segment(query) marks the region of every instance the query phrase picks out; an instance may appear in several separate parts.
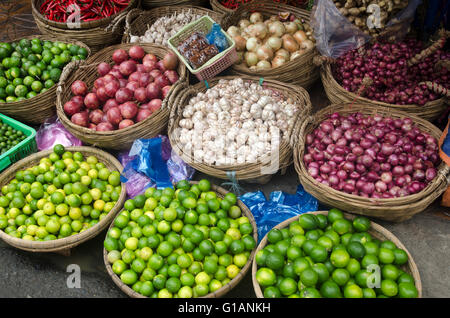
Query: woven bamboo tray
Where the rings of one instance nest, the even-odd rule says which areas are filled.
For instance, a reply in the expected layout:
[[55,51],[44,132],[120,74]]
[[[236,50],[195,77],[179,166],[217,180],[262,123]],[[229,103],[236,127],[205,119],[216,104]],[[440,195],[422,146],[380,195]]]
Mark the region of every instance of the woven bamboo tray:
[[[218,290],[212,293],[210,293],[200,298],[218,298],[224,296],[240,283],[239,282],[243,279],[250,268],[256,251],[256,247],[251,253],[249,257],[247,262],[238,274],[237,276],[233,278],[230,282]],[[112,268],[107,258],[107,252],[105,248],[103,248],[103,255],[104,263],[106,267],[108,273],[111,277],[115,284],[126,294],[130,297],[135,298],[148,298],[138,293],[131,288],[127,285],[123,283],[120,279],[112,270]],[[257,228],[256,223],[253,216],[251,212],[247,207],[242,201],[238,199],[237,204],[241,209],[243,215],[247,217],[252,225],[253,229],[253,237],[257,243],[258,241],[257,232]],[[218,186],[211,184],[211,190],[215,192],[219,196],[217,197],[223,198],[228,192],[228,191]],[[190,184],[197,184],[197,181],[191,181]],[[114,223],[111,223],[110,228],[114,226]]]
[[[117,49],[121,48],[127,50],[135,44],[120,44],[103,49],[84,62],[77,61],[68,65],[67,69],[63,73],[57,89],[57,114],[63,125],[75,136],[84,142],[101,148],[116,149],[128,149],[133,144],[134,140],[141,138],[151,138],[161,133],[166,129],[173,98],[184,87],[186,78],[186,68],[180,61],[177,69],[180,79],[172,88],[164,100],[160,109],[144,120],[129,127],[120,130],[101,132],[76,125],[65,115],[63,106],[72,96],[70,85],[76,80],[81,80],[85,82],[88,87],[92,87],[94,82],[97,77],[97,65],[101,62],[112,62],[112,53]],[[162,46],[151,44],[140,44],[148,54],[150,52],[162,59],[169,49]]]
[[[268,70],[251,70],[246,65],[240,64],[234,64],[231,68],[231,73],[238,75],[249,75],[261,77],[267,79],[275,80],[301,86],[307,89],[319,78],[319,68],[313,63],[313,59],[318,53],[315,47],[305,51],[303,55],[276,68]],[[240,20],[249,16],[250,12],[257,11],[261,13],[266,19],[281,12],[291,12],[297,17],[309,22],[310,18],[310,12],[302,9],[274,2],[269,0],[251,2],[240,5],[238,9],[229,14],[224,17],[223,28],[226,31],[230,26],[237,25]]]
[[125,30],[122,39],[122,43],[129,43],[130,41],[131,35],[140,36],[144,35],[148,28],[158,19],[164,16],[169,16],[183,11],[190,10],[193,14],[206,15],[210,16],[215,21],[220,24],[222,21],[223,15],[208,9],[191,5],[181,5],[179,6],[164,6],[155,8],[148,11],[137,9],[131,10],[127,15],[125,25]]
[[382,199],[366,198],[336,190],[321,183],[312,178],[308,172],[303,160],[305,149],[305,136],[310,133],[326,118],[333,113],[347,114],[359,112],[365,115],[373,115],[378,114],[384,117],[401,118],[410,117],[420,130],[428,133],[438,140],[442,133],[439,129],[426,120],[407,113],[382,107],[372,106],[370,108],[363,104],[333,104],[321,110],[300,125],[294,133],[297,137],[296,147],[294,149],[294,165],[300,181],[306,191],[328,206],[338,208],[352,213],[364,215],[388,221],[401,222],[409,219],[424,210],[447,189],[449,182],[448,177],[450,168],[442,162],[439,166],[437,177],[424,188],[421,192],[403,197],[388,199]]
[[[385,228],[378,224],[371,221],[369,232],[370,235],[379,240],[390,240],[399,248],[404,250],[408,256],[408,263],[402,266],[402,270],[403,270],[413,276],[418,293],[418,297],[422,298],[422,287],[420,275],[416,264],[411,254],[401,242],[398,238]],[[258,298],[264,298],[264,296],[260,286],[256,280],[257,265],[255,259],[253,259],[252,266],[252,280],[255,293]],[[273,228],[280,229],[285,228],[294,221],[298,220],[299,216],[295,216],[278,224]],[[267,234],[259,244],[255,252],[256,253],[264,248],[267,244]],[[317,214],[328,215],[328,211],[318,211],[314,212],[309,212],[309,214],[319,215]],[[348,219],[353,220],[355,216],[344,212],[344,216]]]
[[346,90],[334,79],[330,64],[324,63],[322,66],[320,73],[325,92],[329,100],[333,103],[346,103],[356,101],[361,104],[371,107],[379,107],[406,112],[430,121],[437,119],[448,106],[448,101],[445,97],[429,102],[422,106],[418,105],[397,105],[371,100]]
[[41,5],[45,0],[32,0],[32,14],[36,24],[41,33],[59,37],[63,39],[82,41],[88,45],[94,53],[107,46],[120,42],[123,33],[124,21],[128,12],[132,9],[139,6],[139,0],[131,0],[127,8],[116,14],[106,18],[98,20],[86,22],[80,22],[79,28],[71,28],[65,23],[52,21],[46,18],[40,13],[39,9]]
[[[65,255],[70,255],[70,250],[80,244],[95,237],[110,224],[122,207],[126,197],[126,187],[122,182],[122,188],[120,196],[117,202],[111,211],[100,221],[92,227],[78,234],[64,238],[50,241],[29,241],[13,237],[0,230],[0,238],[9,244],[19,249],[31,252],[56,252]],[[30,167],[39,163],[42,158],[46,157],[54,151],[52,150],[46,150],[31,155],[17,162],[6,170],[0,175],[0,187],[2,187],[15,178],[16,171]],[[92,155],[97,157],[99,161],[104,163],[108,169],[113,169],[122,172],[123,168],[119,161],[110,154],[96,148],[84,147],[67,147],[66,150],[73,152],[81,152],[84,156],[88,156]]]
[[[55,103],[56,97],[56,89],[57,85],[55,85],[43,93],[41,93],[34,97],[21,101],[9,103],[0,103],[0,113],[10,116],[19,121],[31,124],[42,124],[47,119],[55,115],[56,113]],[[37,38],[44,41],[46,40],[55,42],[56,41],[67,43],[75,44],[88,50],[88,57],[91,53],[91,52],[88,46],[82,42],[66,38],[62,38],[45,35],[32,35],[16,39],[9,42],[15,42],[21,39],[30,39]]]
[[[184,161],[192,167],[208,175],[223,179],[235,178],[237,180],[241,180],[252,183],[258,183],[263,184],[268,182],[272,176],[271,174],[262,174],[261,170],[265,167],[270,165],[270,160],[266,157],[260,162],[235,165],[225,165],[221,166],[209,165],[205,163],[196,161],[191,154],[185,153],[180,145],[179,137],[177,131],[179,121],[182,117],[182,113],[184,108],[188,103],[191,97],[207,90],[204,83],[199,83],[186,89],[176,98],[170,115],[168,135],[173,149]],[[280,92],[286,97],[290,97],[295,102],[301,106],[296,119],[297,124],[309,115],[312,108],[309,95],[306,90],[301,87],[272,80],[264,81],[263,86]],[[294,145],[290,139],[291,132],[288,132],[288,140],[280,139],[279,162],[278,170],[284,173],[286,169],[292,162],[292,145]],[[221,79],[230,80],[235,79],[237,76],[224,76],[222,77],[216,77],[208,81],[210,87],[215,86]],[[239,77],[246,81],[250,81],[256,83],[260,82],[260,78],[244,75]]]
[[141,4],[144,9],[150,9],[158,7],[167,6],[177,6],[186,5],[201,6],[205,6],[209,3],[208,2],[207,0],[165,0],[167,1],[161,0],[141,0]]

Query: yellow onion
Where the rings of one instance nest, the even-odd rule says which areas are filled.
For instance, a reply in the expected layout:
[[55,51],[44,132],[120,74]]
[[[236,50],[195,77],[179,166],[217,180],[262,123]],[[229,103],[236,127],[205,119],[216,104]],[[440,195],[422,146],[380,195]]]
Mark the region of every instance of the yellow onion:
[[263,18],[262,14],[258,12],[255,12],[251,14],[249,19],[251,23],[255,24],[259,22],[263,22]]
[[235,42],[236,49],[237,51],[241,51],[245,50],[246,46],[246,42],[247,42],[242,36],[238,35],[233,38],[233,39]]
[[258,62],[258,57],[256,53],[252,52],[246,52],[244,56],[247,66],[250,67],[256,65]]
[[264,39],[266,36],[268,32],[268,29],[265,24],[261,22],[258,22],[252,25],[251,26],[249,33],[254,37],[256,37],[260,39]]
[[246,47],[247,51],[256,52],[256,51],[260,45],[261,47],[261,41],[255,37],[250,37],[246,42]]
[[259,61],[256,65],[256,68],[259,70],[267,70],[272,68],[272,66],[270,62],[265,60],[263,60]]
[[281,48],[282,44],[282,39],[278,37],[274,36],[272,36],[267,39],[266,44],[267,45],[272,49],[275,51],[279,50]]
[[289,60],[290,58],[290,53],[286,50],[282,48],[280,49],[275,52],[275,56],[280,56],[284,58],[285,60]]
[[234,37],[240,34],[240,31],[238,27],[236,26],[230,26],[227,31],[227,34],[231,36],[232,37]]
[[303,55],[305,51],[306,50],[301,49],[300,50],[293,52],[290,57],[290,61],[291,61]]
[[286,31],[285,27],[282,22],[278,21],[275,21],[270,24],[269,25],[269,32],[272,36],[281,37]]
[[291,53],[296,51],[299,49],[299,45],[298,44],[295,40],[292,35],[288,34],[286,34],[282,37],[283,43],[283,48],[290,52]]
[[273,54],[274,54],[272,49],[266,45],[263,45],[259,47],[256,52],[257,55],[259,60],[270,60],[273,58]]
[[241,19],[238,24],[238,25],[241,30],[246,28],[250,25],[250,21],[246,19]]
[[297,30],[298,32],[298,26],[295,22],[289,21],[291,22],[285,22],[284,25],[285,28],[287,33],[292,34],[294,34]]
[[297,43],[300,45],[303,41],[308,40],[308,38],[305,32],[300,30],[296,32],[295,32],[293,36]]
[[306,40],[301,43],[300,48],[303,49],[308,50],[313,48],[314,47],[314,43],[310,40]]
[[283,58],[285,57],[279,56],[275,56],[273,60],[272,61],[272,68],[280,67],[281,66],[287,62],[287,60]]

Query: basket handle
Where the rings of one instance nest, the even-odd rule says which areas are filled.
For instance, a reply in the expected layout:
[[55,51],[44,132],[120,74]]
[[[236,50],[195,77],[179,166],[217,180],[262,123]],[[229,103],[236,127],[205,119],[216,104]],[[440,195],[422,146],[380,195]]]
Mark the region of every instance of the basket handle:
[[59,80],[57,84],[57,86],[56,90],[57,94],[61,94],[64,86],[66,85],[66,82],[71,73],[75,70],[86,64],[86,60],[76,60],[71,62],[64,67]]
[[439,70],[441,68],[445,68],[450,71],[450,60],[439,60],[435,65],[435,71]]
[[118,15],[105,29],[105,31],[110,31],[110,29],[112,33],[117,33],[119,28],[124,20],[126,19],[127,15],[128,12],[124,11],[118,14]]
[[173,85],[173,86],[166,97],[163,102],[162,108],[166,108],[168,109],[170,114],[177,97],[180,90],[184,89],[187,85],[187,84],[184,79],[181,79]]
[[436,93],[437,94],[442,95],[448,97],[450,97],[450,90],[443,86],[434,82],[428,81],[423,82],[419,83],[419,86],[424,85],[426,85],[428,89]]
[[290,143],[292,148],[294,149],[296,145],[301,144],[305,144],[305,138],[303,137],[306,129],[307,125],[313,122],[315,117],[312,115],[307,116],[303,121],[297,121],[293,131],[291,137]]
[[422,60],[435,52],[439,49],[443,47],[446,41],[446,40],[450,35],[450,31],[446,31],[442,29],[439,32],[440,38],[435,42],[431,45],[420,52],[413,57],[407,62],[408,66],[410,66],[414,65],[418,63]]
[[330,57],[326,56],[315,55],[313,59],[313,64],[319,67],[327,65],[333,64],[337,61],[336,60]]
[[141,9],[135,8],[131,10],[130,10],[126,16],[125,20],[125,24],[124,35],[128,43],[130,40],[130,30],[132,22],[139,16],[144,12]]
[[308,117],[312,110],[312,106],[310,103],[306,103],[306,104],[303,110],[299,111],[296,116],[293,124],[290,128],[288,133],[289,139],[289,144],[292,150],[294,148],[297,142],[298,137],[294,134],[298,133],[298,127],[302,119],[303,118]]

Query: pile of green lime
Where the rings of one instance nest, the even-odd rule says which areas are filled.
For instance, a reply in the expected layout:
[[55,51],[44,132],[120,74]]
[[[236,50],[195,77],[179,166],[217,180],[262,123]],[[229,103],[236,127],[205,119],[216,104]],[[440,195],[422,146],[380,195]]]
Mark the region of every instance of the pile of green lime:
[[22,39],[17,42],[8,43],[4,42],[0,43],[0,102],[15,102],[24,100],[35,96],[46,91],[58,82],[64,66],[70,62],[76,60],[83,60],[87,58],[88,52],[86,48],[73,44],[68,44],[58,41],[54,42],[35,38],[30,40],[26,39]]
[[27,137],[22,131],[14,129],[13,127],[4,122],[0,119],[0,155],[4,154],[6,152],[27,138]]
[[407,298],[416,298],[418,294],[413,277],[400,268],[408,262],[408,254],[389,240],[381,241],[369,235],[370,222],[368,218],[359,215],[350,222],[339,209],[331,209],[327,216],[322,214],[303,214],[286,228],[280,229],[273,229],[267,233],[267,245],[256,253],[255,260],[258,267],[255,277],[266,298],[290,297],[305,298],[376,298],[396,297]]
[[145,193],[125,202],[123,211],[117,216],[104,241],[104,248],[108,251],[107,260],[112,266],[112,271],[119,276],[122,282],[130,286],[134,291],[148,297],[159,298],[179,297],[183,298],[200,297],[220,289],[238,275],[249,259],[252,250],[257,246],[252,234],[253,228],[248,218],[243,215],[238,205],[236,196],[232,193],[227,193],[222,199],[212,190],[210,182],[204,179],[194,185],[183,179],[176,184],[175,189],[169,188],[162,189],[148,188]]
[[120,196],[121,188],[120,173],[116,171],[111,171],[94,156],[84,157],[82,153],[68,151],[61,145],[56,145],[50,155],[41,159],[39,164],[16,172],[15,178],[1,188],[0,205],[0,230],[14,237],[32,241],[45,241],[58,239],[79,233],[95,225],[107,215],[115,205]]

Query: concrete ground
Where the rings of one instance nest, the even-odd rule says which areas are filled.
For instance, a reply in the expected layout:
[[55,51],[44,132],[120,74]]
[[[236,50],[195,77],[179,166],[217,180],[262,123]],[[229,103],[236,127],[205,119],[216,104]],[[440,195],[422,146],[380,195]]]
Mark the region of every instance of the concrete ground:
[[[102,253],[105,230],[95,238],[73,249],[70,257],[52,253],[32,253],[15,249],[0,240],[0,297],[114,297],[127,297],[113,282],[106,272]],[[450,210],[439,206],[439,202],[435,202],[432,206],[409,220],[399,224],[377,221],[400,239],[412,255],[418,267],[421,277],[424,297],[450,297],[450,218],[443,213]],[[267,198],[272,191],[281,190],[290,193],[295,193],[298,183],[298,178],[292,165],[285,175],[275,175],[270,182],[263,186],[243,184],[245,191],[263,190]],[[255,296],[249,271],[243,280],[229,293],[226,297],[249,298]],[[13,38],[20,34],[33,34],[32,25],[22,29],[15,19],[11,24],[8,19],[1,18],[0,23],[8,26],[4,33],[0,35],[0,39]],[[316,110],[328,104],[320,82],[309,90],[313,106]],[[76,264],[80,266],[81,272],[81,288],[67,288],[67,281],[71,272],[67,273],[67,267],[71,264]],[[8,2],[15,5],[12,10],[17,10],[19,19],[22,14],[31,20],[28,0]],[[213,183],[219,185],[224,181],[210,178]],[[201,173],[197,173],[194,178],[198,180],[204,177]],[[8,11],[9,17],[14,18],[13,14]]]

